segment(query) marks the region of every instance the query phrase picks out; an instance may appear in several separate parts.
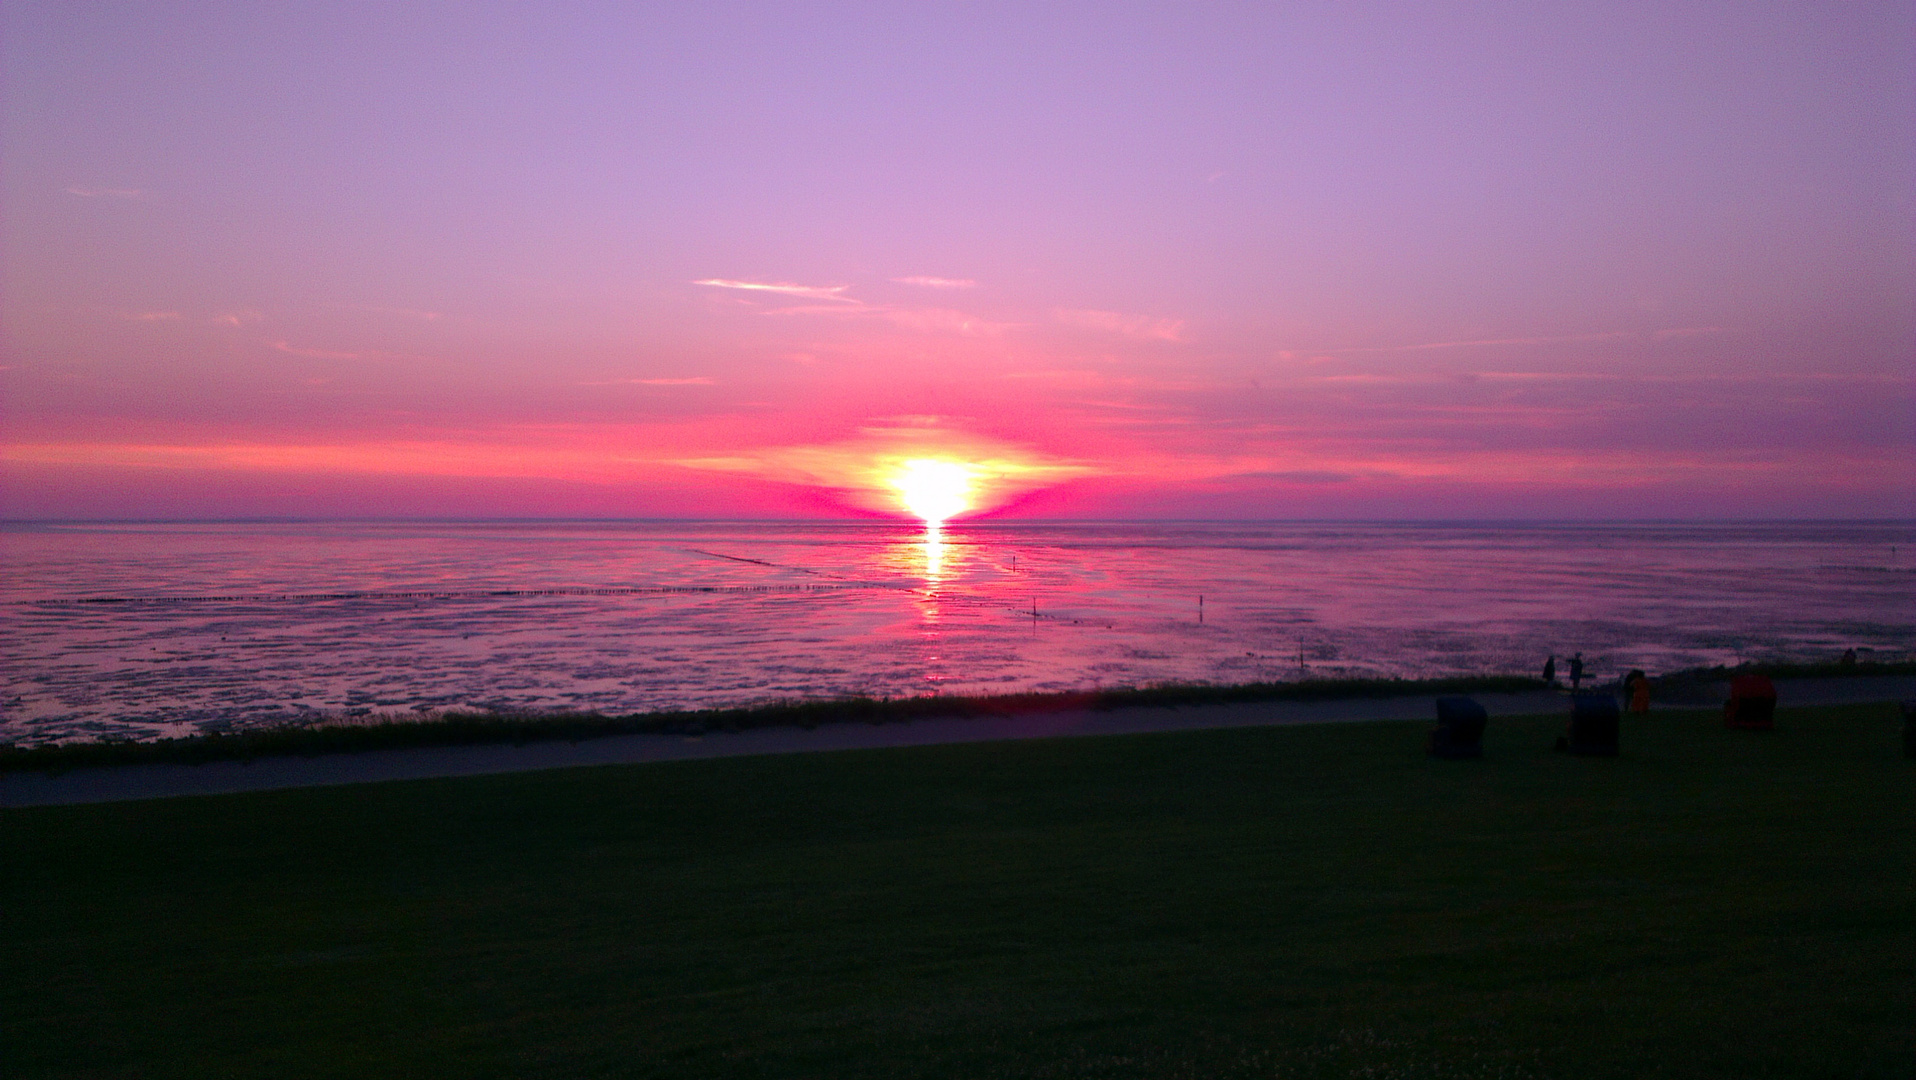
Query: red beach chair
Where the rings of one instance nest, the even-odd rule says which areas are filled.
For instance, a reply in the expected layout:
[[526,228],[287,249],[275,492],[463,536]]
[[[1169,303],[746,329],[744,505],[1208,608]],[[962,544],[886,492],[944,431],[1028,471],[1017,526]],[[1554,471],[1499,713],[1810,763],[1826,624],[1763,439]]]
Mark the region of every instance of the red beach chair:
[[1773,730],[1777,693],[1769,677],[1758,675],[1740,675],[1733,679],[1729,699],[1724,706],[1724,720],[1727,727],[1754,730]]

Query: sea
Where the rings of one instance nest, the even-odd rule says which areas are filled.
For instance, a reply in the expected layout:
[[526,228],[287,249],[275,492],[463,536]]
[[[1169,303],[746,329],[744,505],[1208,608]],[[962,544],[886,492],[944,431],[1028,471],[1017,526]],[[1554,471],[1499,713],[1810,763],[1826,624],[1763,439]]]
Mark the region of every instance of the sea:
[[26,746],[94,739],[137,739],[447,711],[632,712],[809,699],[1067,691],[1160,684],[1539,673],[1547,657],[1581,655],[1593,679],[1755,660],[1909,659],[1916,644],[1916,522],[1664,523],[959,523],[588,521],[373,522],[44,523],[0,525],[0,741]]

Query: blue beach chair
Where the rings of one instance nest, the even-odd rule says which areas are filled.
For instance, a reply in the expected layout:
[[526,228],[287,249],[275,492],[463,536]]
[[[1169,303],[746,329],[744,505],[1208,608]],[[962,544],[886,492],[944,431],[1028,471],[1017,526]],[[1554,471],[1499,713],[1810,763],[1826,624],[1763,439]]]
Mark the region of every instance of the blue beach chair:
[[1487,712],[1481,704],[1468,697],[1453,696],[1437,698],[1436,703],[1438,718],[1436,726],[1430,733],[1426,751],[1431,756],[1448,759],[1473,759],[1483,757],[1481,739],[1487,720]]

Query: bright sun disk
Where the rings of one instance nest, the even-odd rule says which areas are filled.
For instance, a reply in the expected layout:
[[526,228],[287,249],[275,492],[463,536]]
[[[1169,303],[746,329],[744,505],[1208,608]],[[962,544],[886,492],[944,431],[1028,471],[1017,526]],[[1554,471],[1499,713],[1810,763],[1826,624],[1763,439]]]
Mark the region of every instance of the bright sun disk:
[[972,484],[972,470],[964,464],[941,460],[920,459],[906,461],[891,482],[897,490],[906,509],[930,523],[941,522],[970,508],[970,495]]

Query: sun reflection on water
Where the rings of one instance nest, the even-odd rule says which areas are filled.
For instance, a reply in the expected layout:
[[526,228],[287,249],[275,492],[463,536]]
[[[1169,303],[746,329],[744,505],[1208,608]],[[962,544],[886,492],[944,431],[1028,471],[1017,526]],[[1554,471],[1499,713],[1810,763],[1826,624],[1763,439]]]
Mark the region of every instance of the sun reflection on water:
[[925,577],[928,586],[934,587],[941,583],[944,577],[945,545],[941,522],[935,520],[927,521],[923,540]]

